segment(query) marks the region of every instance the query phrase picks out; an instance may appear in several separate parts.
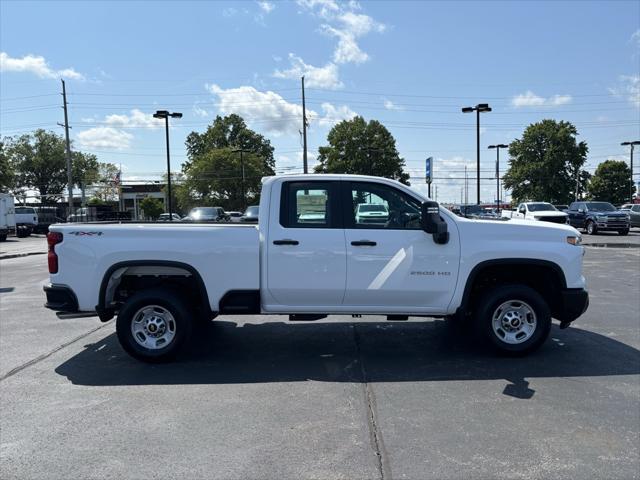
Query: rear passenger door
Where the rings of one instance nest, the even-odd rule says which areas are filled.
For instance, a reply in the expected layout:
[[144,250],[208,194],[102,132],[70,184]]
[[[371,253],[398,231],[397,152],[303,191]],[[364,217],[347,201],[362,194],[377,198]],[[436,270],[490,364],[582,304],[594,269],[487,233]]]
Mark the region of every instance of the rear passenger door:
[[339,181],[288,181],[283,182],[279,191],[272,193],[268,235],[263,248],[267,249],[266,279],[268,294],[264,304],[306,307],[307,312],[317,307],[321,312],[323,307],[339,307],[342,303],[345,289],[346,273],[346,260],[345,239],[339,203]]

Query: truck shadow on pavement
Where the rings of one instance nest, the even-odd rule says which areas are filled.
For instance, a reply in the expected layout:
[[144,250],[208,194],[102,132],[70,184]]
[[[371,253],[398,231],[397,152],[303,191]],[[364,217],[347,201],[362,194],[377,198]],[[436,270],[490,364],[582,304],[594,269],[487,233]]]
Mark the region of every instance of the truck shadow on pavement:
[[226,321],[217,321],[202,328],[190,350],[172,363],[153,365],[139,362],[128,356],[119,345],[115,334],[110,334],[59,365],[55,371],[76,385],[101,386],[254,383],[303,381],[348,382],[399,382],[503,379],[511,382],[502,393],[518,398],[531,398],[535,392],[528,387],[527,378],[546,377],[579,377],[640,374],[640,351],[623,343],[599,334],[576,328],[561,330],[554,326],[549,341],[537,352],[525,358],[511,358],[497,355],[479,347],[472,336],[449,322],[436,321],[395,324],[387,322],[365,323],[314,323],[298,324],[286,323],[238,324]]

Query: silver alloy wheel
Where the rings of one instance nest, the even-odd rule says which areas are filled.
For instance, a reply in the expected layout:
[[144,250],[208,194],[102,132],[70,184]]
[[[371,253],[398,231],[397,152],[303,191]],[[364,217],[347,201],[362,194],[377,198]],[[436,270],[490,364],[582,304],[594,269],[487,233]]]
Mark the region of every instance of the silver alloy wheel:
[[494,312],[492,319],[492,327],[495,334],[501,341],[510,344],[520,344],[530,339],[536,330],[537,320],[534,310],[525,302],[518,300],[510,300],[501,304]]
[[590,220],[587,224],[587,233],[591,235],[592,234],[593,234],[595,229],[594,227],[594,223],[591,221]]
[[133,317],[131,324],[131,332],[136,342],[141,346],[148,349],[153,350],[164,348],[170,344],[175,337],[176,329],[176,323],[172,314],[164,307],[157,305],[147,305],[138,310]]

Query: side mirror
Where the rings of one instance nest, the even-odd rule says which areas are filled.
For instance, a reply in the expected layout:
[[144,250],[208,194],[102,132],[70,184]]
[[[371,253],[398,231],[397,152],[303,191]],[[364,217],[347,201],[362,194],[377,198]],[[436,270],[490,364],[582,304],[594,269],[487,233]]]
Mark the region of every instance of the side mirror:
[[421,210],[421,225],[423,230],[427,233],[432,234],[435,243],[440,244],[445,244],[448,242],[449,238],[448,228],[446,222],[442,220],[440,216],[438,203],[433,201],[426,201],[422,203]]
[[585,209],[583,208],[579,208],[578,211],[578,213],[585,213]]

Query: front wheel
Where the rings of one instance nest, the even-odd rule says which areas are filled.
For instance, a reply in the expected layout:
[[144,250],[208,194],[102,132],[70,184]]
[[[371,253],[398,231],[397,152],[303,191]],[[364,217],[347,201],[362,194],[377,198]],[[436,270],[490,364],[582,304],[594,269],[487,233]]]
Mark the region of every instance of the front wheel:
[[548,337],[551,326],[551,315],[549,307],[544,298],[536,291],[524,285],[501,285],[484,294],[477,307],[475,317],[475,324],[480,336],[496,349],[503,353],[522,355],[532,352],[541,346]]
[[625,229],[624,230],[620,230],[619,229],[618,234],[624,236],[629,234],[629,229]]
[[594,222],[592,221],[588,221],[586,225],[586,233],[590,235],[595,235],[597,232],[597,228]]
[[148,362],[161,362],[171,360],[187,342],[191,334],[193,316],[182,298],[169,289],[151,289],[138,292],[127,301],[119,312],[116,323],[116,330],[119,341],[124,350],[136,359]]

